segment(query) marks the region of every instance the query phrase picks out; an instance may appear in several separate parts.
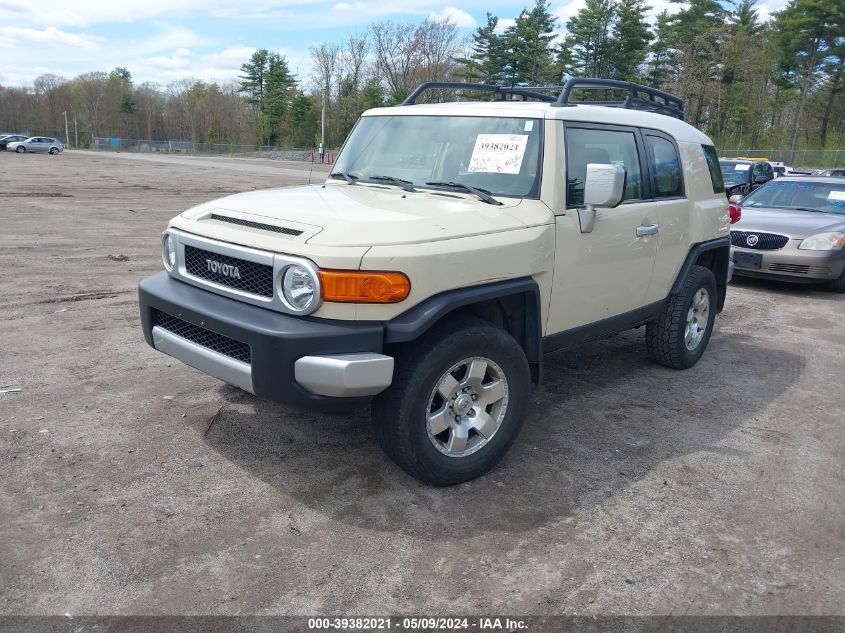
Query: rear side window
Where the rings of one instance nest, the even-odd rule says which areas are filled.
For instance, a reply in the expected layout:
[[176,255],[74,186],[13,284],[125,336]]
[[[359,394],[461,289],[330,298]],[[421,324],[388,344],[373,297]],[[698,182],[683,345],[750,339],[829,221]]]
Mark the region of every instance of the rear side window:
[[724,183],[715,147],[706,145],[702,145],[702,147],[708,166],[714,193],[724,193],[725,191]]
[[588,163],[615,164],[623,166],[626,171],[626,182],[622,201],[642,199],[642,181],[638,151],[634,133],[629,131],[576,128],[566,127],[567,206],[571,207],[583,205],[586,171]]
[[647,153],[653,176],[654,198],[683,197],[684,193],[681,166],[675,146],[667,140],[658,136],[646,135],[646,141]]

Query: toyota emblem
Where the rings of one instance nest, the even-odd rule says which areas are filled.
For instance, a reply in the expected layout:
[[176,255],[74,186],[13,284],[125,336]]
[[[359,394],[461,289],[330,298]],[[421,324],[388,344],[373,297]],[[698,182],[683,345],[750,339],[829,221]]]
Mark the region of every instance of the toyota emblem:
[[752,234],[747,236],[746,241],[748,246],[752,247],[757,245],[759,241],[759,237],[755,234]]

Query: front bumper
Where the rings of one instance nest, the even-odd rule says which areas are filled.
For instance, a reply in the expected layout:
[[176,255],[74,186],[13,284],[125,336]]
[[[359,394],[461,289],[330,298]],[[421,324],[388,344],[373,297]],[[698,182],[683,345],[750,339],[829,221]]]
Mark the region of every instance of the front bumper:
[[735,262],[737,254],[760,254],[760,268],[750,268],[736,263],[734,275],[774,279],[797,282],[818,282],[831,281],[839,278],[845,268],[845,251],[815,251],[798,249],[799,239],[791,239],[783,248],[775,250],[750,249],[735,246],[731,246],[731,260]]
[[146,341],[154,348],[206,373],[250,392],[261,398],[307,408],[337,409],[366,403],[370,397],[387,388],[392,380],[394,358],[381,354],[385,329],[378,323],[332,321],[308,317],[290,316],[215,294],[174,279],[163,271],[143,280],[139,286],[139,300],[142,325]]

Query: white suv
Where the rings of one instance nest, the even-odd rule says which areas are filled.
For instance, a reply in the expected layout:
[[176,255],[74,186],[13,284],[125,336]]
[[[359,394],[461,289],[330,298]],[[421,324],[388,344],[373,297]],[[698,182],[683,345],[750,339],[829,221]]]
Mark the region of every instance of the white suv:
[[[350,135],[327,182],[318,185],[242,193],[197,206],[172,219],[162,238],[164,271],[142,281],[139,290],[143,329],[148,344],[202,371],[263,398],[302,407],[341,409],[370,403],[377,436],[387,454],[411,475],[433,485],[451,485],[482,475],[506,453],[522,426],[531,386],[541,383],[544,352],[569,348],[591,339],[645,324],[647,349],[657,363],[676,368],[689,368],[701,358],[724,300],[729,275],[730,219],[716,152],[709,138],[682,120],[682,102],[669,94],[622,81],[572,79],[558,96],[539,90],[472,84],[424,84],[402,106],[366,111]],[[415,104],[428,89],[495,93],[501,100]],[[620,107],[572,103],[572,92],[597,88],[626,93]]]

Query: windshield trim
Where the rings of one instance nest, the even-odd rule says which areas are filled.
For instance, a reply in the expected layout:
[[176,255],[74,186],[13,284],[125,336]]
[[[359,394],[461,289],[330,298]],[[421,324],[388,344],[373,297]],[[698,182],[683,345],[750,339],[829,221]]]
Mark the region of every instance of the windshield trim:
[[[525,113],[521,116],[516,113],[511,116],[499,116],[468,114],[451,114],[447,115],[433,114],[422,114],[381,112],[377,114],[365,114],[361,116],[350,131],[338,153],[333,167],[337,165],[351,137],[360,124],[365,118],[369,119],[398,116],[424,118],[457,118],[480,119],[499,118],[532,120],[539,123],[539,156],[537,174],[528,193],[522,195],[518,195],[490,192],[493,197],[520,200],[539,200],[542,188],[545,159],[545,145],[546,121],[543,116],[529,116]],[[428,187],[423,183],[414,182],[413,186],[419,189]],[[456,193],[464,193],[458,191],[451,190]],[[444,190],[440,188],[436,190]]]

